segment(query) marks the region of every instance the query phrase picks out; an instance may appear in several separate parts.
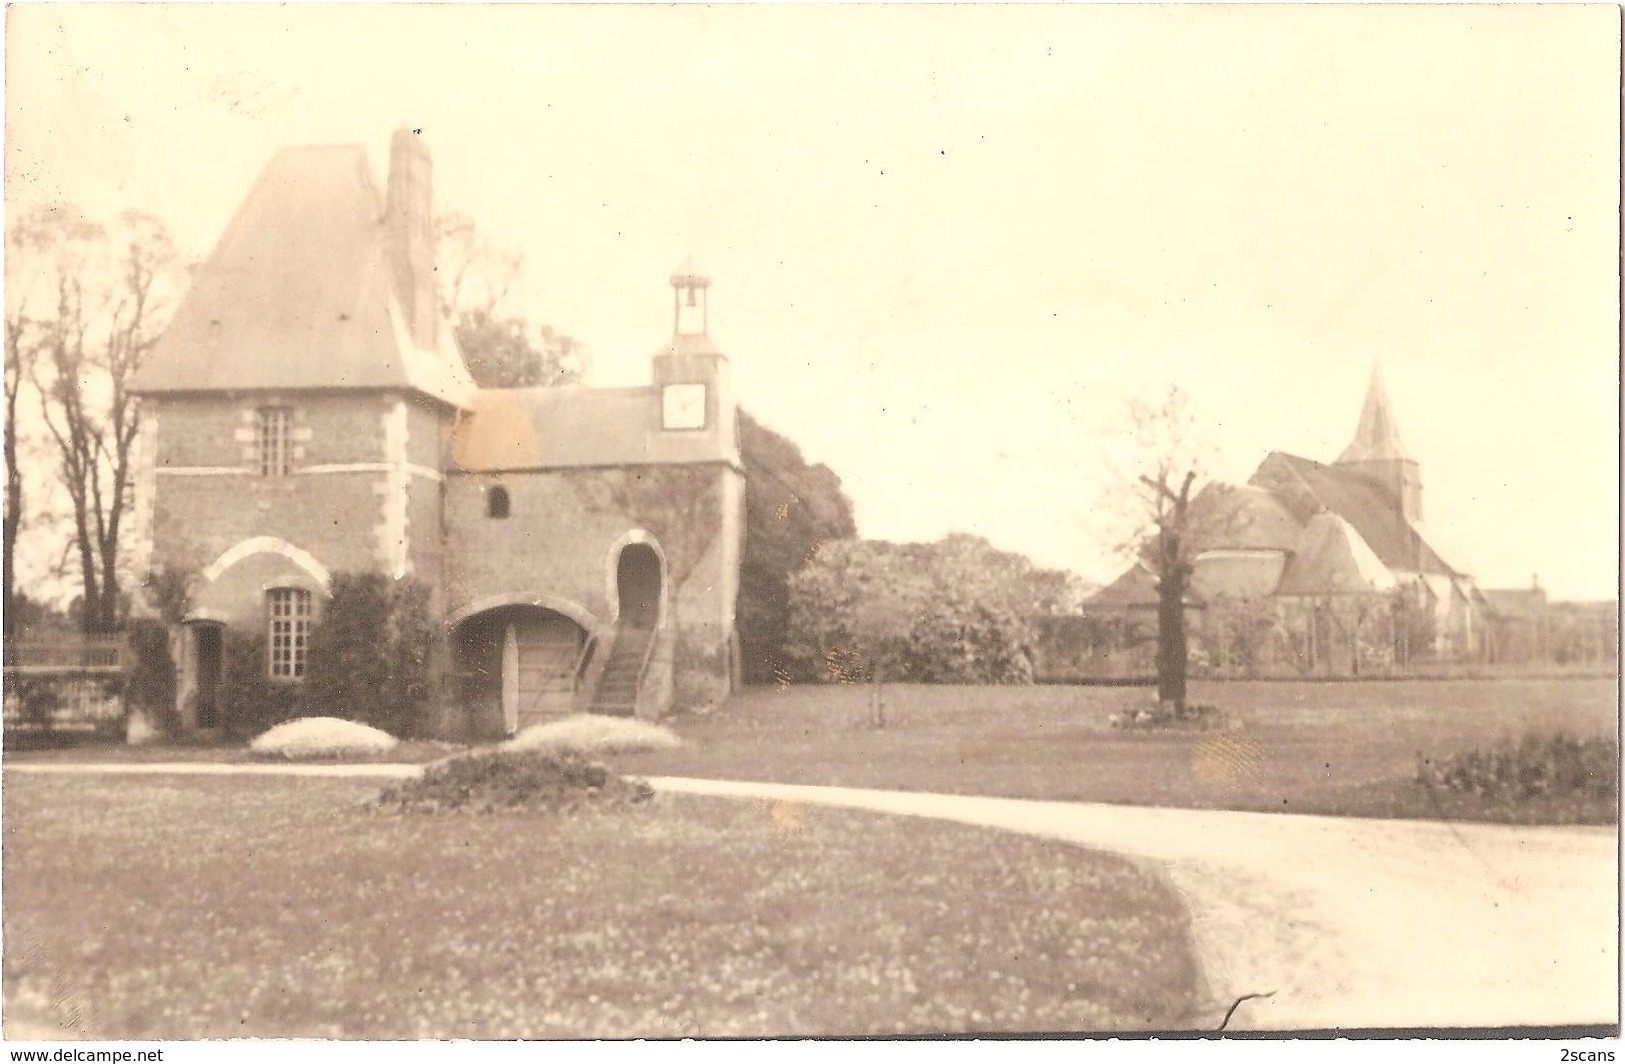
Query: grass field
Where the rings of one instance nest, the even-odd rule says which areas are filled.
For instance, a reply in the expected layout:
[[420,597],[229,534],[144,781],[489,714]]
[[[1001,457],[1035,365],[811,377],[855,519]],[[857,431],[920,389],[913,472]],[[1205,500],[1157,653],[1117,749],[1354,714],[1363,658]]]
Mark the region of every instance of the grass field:
[[[883,728],[874,726],[867,687],[823,685],[747,689],[710,716],[670,722],[687,743],[681,749],[617,756],[616,765],[641,773],[1047,799],[1379,817],[1469,819],[1536,823],[1617,822],[1617,803],[1534,801],[1510,807],[1417,785],[1417,758],[1441,758],[1535,730],[1563,730],[1582,737],[1617,734],[1617,679],[1555,677],[1547,678],[1339,682],[1205,682],[1192,685],[1192,701],[1224,708],[1238,727],[1210,732],[1125,732],[1108,727],[1108,717],[1150,704],[1147,689],[1060,686],[978,687],[887,685]],[[87,746],[6,754],[19,761],[251,761],[246,747]],[[463,749],[447,743],[404,743],[384,760],[423,762]]]
[[1214,732],[1126,732],[1109,728],[1108,716],[1149,704],[1151,692],[1134,688],[886,686],[884,727],[874,727],[866,688],[830,686],[749,689],[716,713],[676,724],[688,744],[677,750],[628,756],[623,764],[639,773],[1133,804],[1383,817],[1493,819],[1545,822],[1595,818],[1596,808],[1577,812],[1556,802],[1505,809],[1428,791],[1414,782],[1418,756],[1438,757],[1534,729],[1563,729],[1585,737],[1616,733],[1616,680],[1571,679],[1310,683],[1195,683],[1191,699],[1223,708],[1240,726]]
[[1090,1031],[1215,1025],[1218,1016],[1191,1016],[1196,977],[1184,907],[1160,879],[1122,860],[1032,838],[937,823],[838,811],[666,796],[619,813],[396,816],[367,808],[378,787],[360,781],[250,777],[6,776],[4,780],[4,1008],[9,1037],[203,1038],[207,1037],[468,1038],[882,1034],[987,1031]]

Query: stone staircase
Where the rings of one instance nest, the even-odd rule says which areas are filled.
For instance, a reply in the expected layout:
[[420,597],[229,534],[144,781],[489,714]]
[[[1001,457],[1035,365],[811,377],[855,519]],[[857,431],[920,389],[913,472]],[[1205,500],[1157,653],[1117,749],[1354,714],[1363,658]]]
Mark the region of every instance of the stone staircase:
[[634,716],[636,711],[639,679],[654,635],[654,629],[629,626],[618,627],[612,649],[600,675],[589,708],[589,712],[617,716]]

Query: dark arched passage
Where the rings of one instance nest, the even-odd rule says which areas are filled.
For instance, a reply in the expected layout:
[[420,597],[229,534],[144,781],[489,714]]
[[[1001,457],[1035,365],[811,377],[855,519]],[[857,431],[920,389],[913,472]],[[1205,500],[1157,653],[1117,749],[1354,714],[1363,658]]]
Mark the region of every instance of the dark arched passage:
[[619,622],[622,626],[653,630],[658,622],[662,583],[661,560],[654,548],[645,543],[632,543],[622,548],[617,561],[617,586],[619,605]]
[[464,702],[475,713],[474,732],[483,734],[510,733],[572,712],[588,634],[577,622],[558,612],[535,606],[516,604],[486,610],[464,619],[455,629],[453,649]]

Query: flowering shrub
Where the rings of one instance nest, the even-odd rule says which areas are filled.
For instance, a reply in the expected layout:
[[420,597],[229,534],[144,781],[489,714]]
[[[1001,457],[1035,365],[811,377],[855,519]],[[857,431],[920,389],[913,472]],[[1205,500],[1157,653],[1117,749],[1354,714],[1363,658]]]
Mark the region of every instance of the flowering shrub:
[[618,808],[645,802],[653,796],[653,790],[645,781],[622,778],[611,773],[604,765],[573,753],[542,753],[531,751],[501,751],[455,757],[430,766],[421,777],[385,788],[377,800],[382,809],[399,812],[436,812],[461,810],[483,812],[532,809],[571,811],[588,806]]
[[1611,804],[1617,801],[1620,771],[1618,741],[1611,737],[1581,739],[1563,732],[1526,734],[1519,740],[1508,739],[1488,749],[1475,749],[1436,760],[1419,757],[1417,781],[1426,786],[1491,798],[1518,801],[1542,798],[1578,797]]
[[350,721],[327,717],[311,717],[290,720],[276,726],[257,737],[248,746],[256,756],[294,759],[343,757],[387,752],[397,746],[397,740],[383,731]]
[[526,729],[501,746],[501,750],[530,751],[556,754],[571,753],[583,755],[595,755],[675,748],[683,744],[677,735],[665,727],[636,719],[592,714],[577,714]]
[[825,542],[815,556],[790,577],[785,668],[789,678],[845,683],[870,681],[939,683],[1030,684],[1033,670],[1028,645],[1031,633],[1023,614],[1038,612],[1058,594],[1052,585],[1064,582],[1064,574],[1035,569],[1027,558],[998,551],[977,537],[953,534],[934,544],[896,544],[862,539]]

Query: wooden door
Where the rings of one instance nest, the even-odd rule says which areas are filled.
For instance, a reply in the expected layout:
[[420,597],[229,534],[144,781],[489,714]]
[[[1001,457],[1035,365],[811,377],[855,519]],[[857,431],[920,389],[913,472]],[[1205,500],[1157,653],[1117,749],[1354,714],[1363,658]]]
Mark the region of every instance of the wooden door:
[[521,730],[534,724],[569,714],[573,710],[576,687],[576,670],[584,640],[584,633],[579,626],[559,614],[545,613],[517,619],[511,628],[513,647],[513,682],[516,730]]

